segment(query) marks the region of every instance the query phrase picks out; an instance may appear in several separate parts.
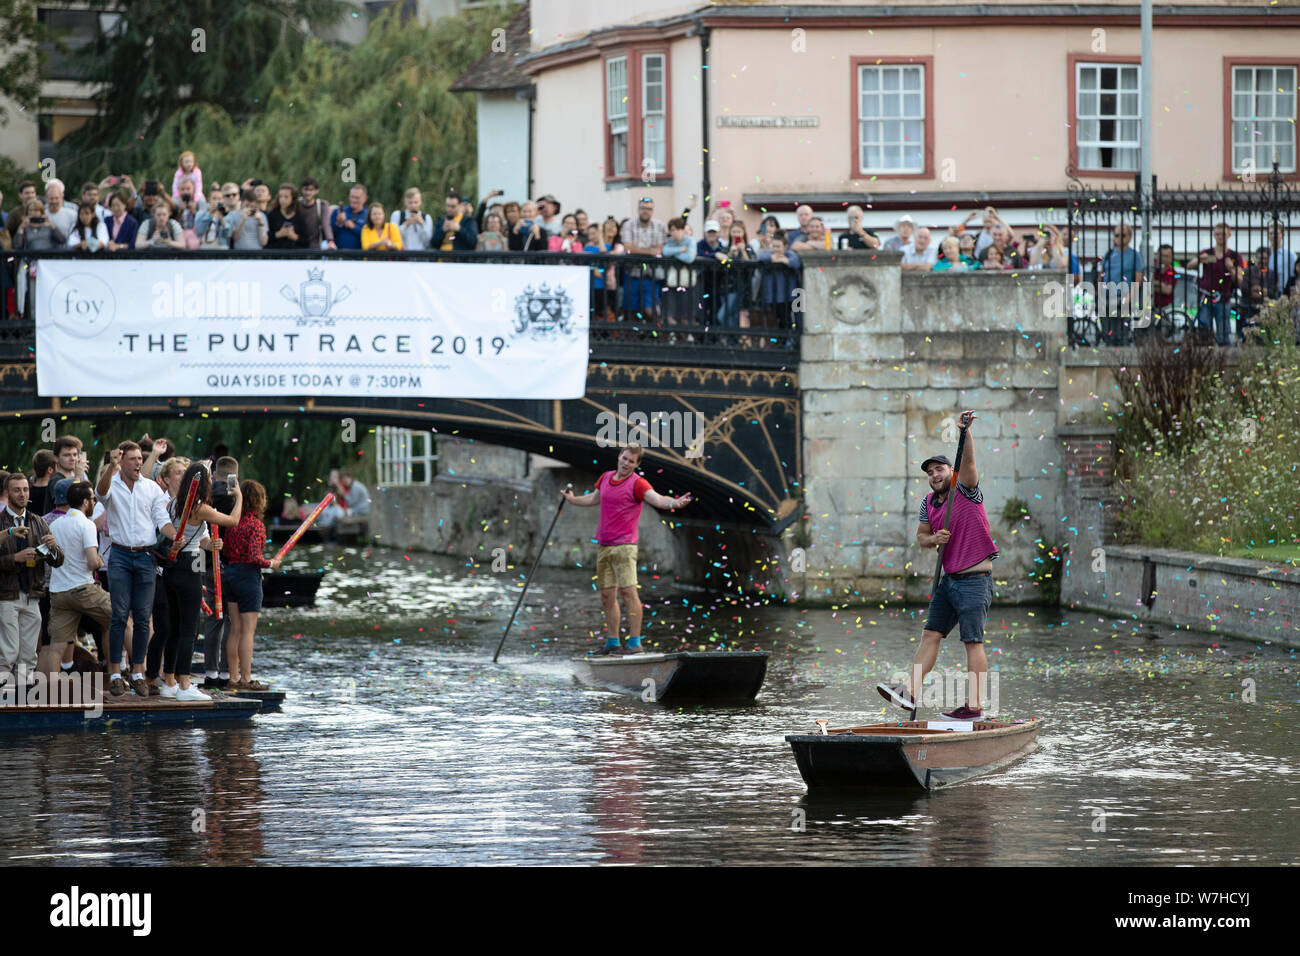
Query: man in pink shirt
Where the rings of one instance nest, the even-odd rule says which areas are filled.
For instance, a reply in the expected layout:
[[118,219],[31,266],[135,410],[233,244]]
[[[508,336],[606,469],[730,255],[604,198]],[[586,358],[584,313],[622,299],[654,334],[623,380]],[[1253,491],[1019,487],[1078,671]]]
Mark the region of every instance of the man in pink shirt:
[[[642,607],[637,586],[637,532],[643,501],[657,508],[672,510],[689,504],[692,496],[688,493],[674,499],[656,493],[648,481],[635,473],[643,454],[639,444],[629,444],[620,451],[617,471],[604,472],[596,482],[596,490],[580,497],[567,490],[562,493],[566,501],[581,507],[599,506],[597,576],[606,624],[606,643],[597,655],[642,653]],[[629,610],[629,637],[626,650],[622,647],[620,637],[621,614],[619,597]]]
[[[911,684],[892,688],[883,682],[876,687],[885,699],[906,710],[914,710],[924,677],[936,664],[940,642],[959,624],[961,640],[966,648],[970,682],[967,702],[942,716],[954,720],[979,720],[983,715],[979,697],[980,682],[988,671],[983,641],[985,623],[993,592],[991,572],[998,551],[992,539],[974,460],[973,444],[967,435],[960,469],[954,484],[951,462],[941,454],[927,459],[921,466],[929,479],[931,492],[921,504],[917,538],[922,549],[932,549],[944,544],[943,563],[945,573],[931,599],[921,642],[914,657]],[[967,434],[975,413],[967,410],[961,414],[960,427]],[[946,512],[953,509],[950,522]]]

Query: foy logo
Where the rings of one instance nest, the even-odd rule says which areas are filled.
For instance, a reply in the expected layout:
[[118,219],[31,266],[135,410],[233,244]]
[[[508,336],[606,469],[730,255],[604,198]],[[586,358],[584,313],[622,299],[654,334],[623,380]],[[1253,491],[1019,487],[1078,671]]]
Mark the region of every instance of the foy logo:
[[111,288],[103,279],[88,273],[79,273],[63,278],[52,287],[47,302],[47,313],[55,326],[62,331],[80,338],[93,338],[110,326],[115,316],[115,297]]
[[151,893],[82,893],[75,884],[69,893],[56,893],[51,898],[50,925],[54,927],[130,927],[136,937],[148,936],[151,931]]

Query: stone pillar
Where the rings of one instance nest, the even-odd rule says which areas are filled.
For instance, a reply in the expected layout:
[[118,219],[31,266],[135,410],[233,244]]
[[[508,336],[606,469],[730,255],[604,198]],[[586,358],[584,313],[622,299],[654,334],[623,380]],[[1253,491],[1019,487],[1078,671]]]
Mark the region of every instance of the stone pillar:
[[804,537],[809,543],[801,597],[812,602],[873,603],[927,600],[935,561],[934,552],[922,553],[915,542],[919,505],[929,488],[919,463],[933,453],[954,454],[955,432],[943,442],[944,422],[966,407],[977,412],[971,443],[993,535],[1001,556],[995,567],[995,599],[1002,603],[1041,600],[1027,572],[1041,569],[1035,538],[1023,525],[1001,527],[1004,506],[1012,497],[1024,502],[1045,538],[1059,535],[1060,454],[1055,438],[1064,320],[1043,305],[1050,283],[1064,281],[1061,272],[987,273],[901,272],[899,254],[878,252],[804,254],[804,310],[799,377],[803,408]]
[[[904,593],[907,406],[897,395],[908,386],[907,373],[885,357],[903,354],[900,252],[845,256],[825,252],[803,255],[805,296],[801,342],[800,384],[803,400],[803,461],[808,549],[801,597],[811,602],[901,601]],[[878,565],[891,572],[876,576],[868,570]]]
[[1116,460],[1117,440],[1115,426],[1108,424],[1075,424],[1058,426],[1057,433],[1062,449],[1062,465],[1064,472],[1062,507],[1069,544],[1062,568],[1061,602],[1063,607],[1079,604],[1092,607],[1104,607],[1106,583],[1104,548],[1113,542],[1116,523],[1117,498],[1112,489]]

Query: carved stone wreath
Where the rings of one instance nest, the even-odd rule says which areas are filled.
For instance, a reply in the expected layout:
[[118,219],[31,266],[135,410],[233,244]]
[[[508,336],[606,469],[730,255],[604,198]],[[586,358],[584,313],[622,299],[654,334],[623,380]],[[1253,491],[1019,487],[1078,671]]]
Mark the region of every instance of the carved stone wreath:
[[863,324],[875,318],[879,300],[877,290],[871,282],[858,276],[847,276],[839,281],[831,290],[831,312],[841,322],[851,325]]

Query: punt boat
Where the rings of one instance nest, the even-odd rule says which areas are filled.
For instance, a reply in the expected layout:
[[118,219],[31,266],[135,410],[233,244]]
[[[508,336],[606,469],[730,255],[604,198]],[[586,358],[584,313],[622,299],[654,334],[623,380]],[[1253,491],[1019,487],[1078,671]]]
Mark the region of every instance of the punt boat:
[[1043,721],[1038,718],[1011,722],[989,720],[972,722],[915,720],[827,730],[826,721],[819,721],[820,733],[787,735],[800,772],[808,788],[853,787],[892,787],[921,788],[928,791],[954,785],[1007,766],[1034,751]]
[[317,591],[325,573],[324,571],[306,571],[302,572],[264,572],[263,577],[263,608],[296,607],[305,607],[314,606]]
[[579,679],[590,684],[610,686],[635,692],[648,702],[672,702],[691,700],[704,702],[749,700],[755,698],[764,680],[769,652],[684,651],[600,657],[574,657]]

